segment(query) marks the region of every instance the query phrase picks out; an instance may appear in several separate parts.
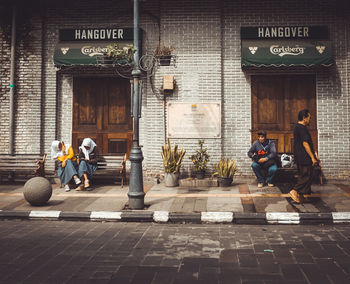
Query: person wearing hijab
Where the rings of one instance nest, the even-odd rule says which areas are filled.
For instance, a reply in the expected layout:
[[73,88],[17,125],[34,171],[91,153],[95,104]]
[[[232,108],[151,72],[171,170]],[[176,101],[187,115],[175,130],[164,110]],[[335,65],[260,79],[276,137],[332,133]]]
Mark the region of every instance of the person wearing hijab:
[[73,178],[76,185],[80,185],[81,181],[78,176],[77,169],[77,164],[73,149],[70,144],[66,144],[62,141],[56,141],[58,140],[52,142],[51,149],[51,158],[57,161],[58,168],[57,173],[63,185],[66,192],[70,191],[69,183]]
[[78,172],[79,176],[83,181],[84,179],[84,185],[80,186],[79,190],[90,187],[90,183],[89,178],[90,180],[98,166],[97,163],[97,146],[95,142],[90,138],[85,138],[79,148],[79,159],[78,157],[79,168]]

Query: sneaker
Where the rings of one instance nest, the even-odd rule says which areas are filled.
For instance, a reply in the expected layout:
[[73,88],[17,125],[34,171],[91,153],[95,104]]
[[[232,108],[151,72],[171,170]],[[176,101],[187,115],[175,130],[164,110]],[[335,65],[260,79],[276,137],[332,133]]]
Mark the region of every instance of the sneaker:
[[258,183],[258,188],[262,188],[263,187],[263,183]]
[[74,190],[78,191],[83,191],[84,189],[84,185],[81,185]]
[[75,178],[74,179],[74,180],[76,184],[77,185],[81,183],[81,180],[77,177]]
[[268,183],[269,188],[270,187],[274,187],[274,184],[270,183]]
[[85,189],[86,188],[90,187],[89,180],[85,180],[84,185]]
[[71,190],[68,184],[67,183],[64,187],[65,192],[69,192]]

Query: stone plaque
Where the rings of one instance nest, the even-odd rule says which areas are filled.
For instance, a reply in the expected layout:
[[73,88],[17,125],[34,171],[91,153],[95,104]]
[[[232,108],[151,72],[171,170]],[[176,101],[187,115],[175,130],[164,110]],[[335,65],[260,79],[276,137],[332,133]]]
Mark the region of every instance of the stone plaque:
[[193,103],[176,103],[170,102],[168,105],[168,138],[221,138],[221,102]]

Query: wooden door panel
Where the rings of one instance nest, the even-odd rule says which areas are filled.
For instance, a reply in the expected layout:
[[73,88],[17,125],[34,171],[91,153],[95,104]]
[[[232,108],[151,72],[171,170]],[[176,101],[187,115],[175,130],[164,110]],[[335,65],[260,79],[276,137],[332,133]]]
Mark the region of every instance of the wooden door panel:
[[95,141],[98,147],[99,153],[104,154],[116,155],[129,153],[131,148],[133,131],[132,130],[132,119],[130,115],[130,81],[119,78],[74,78],[73,97],[74,106],[73,119],[73,131],[72,136],[73,146],[76,151],[84,138],[89,137]]
[[281,81],[277,80],[274,80],[272,76],[264,76],[258,80],[253,80],[253,98],[254,96],[252,107],[255,113],[253,121],[253,130],[257,130],[261,128],[268,130],[283,130],[283,102],[281,99],[283,91]]
[[109,154],[124,155],[126,152],[128,158],[131,150],[133,137],[133,132],[121,132],[119,133],[114,133],[104,134],[103,137],[103,146],[107,151],[104,153]]
[[314,75],[290,75],[286,76],[252,76],[252,141],[256,139],[256,133],[258,129],[265,129],[268,133],[267,138],[275,140],[277,152],[282,153],[289,153],[293,152],[293,131],[299,111],[303,109],[309,109],[312,115],[312,119],[309,128],[314,144],[316,151],[317,147],[317,129],[316,106],[316,84]]
[[120,79],[109,82],[109,90],[108,94],[105,98],[106,102],[105,103],[104,111],[105,115],[104,124],[104,129],[108,129],[110,131],[120,132],[121,131],[128,131],[132,129],[132,120],[130,116],[130,83],[128,80],[124,80]]
[[73,130],[80,131],[91,131],[97,129],[101,129],[102,125],[101,115],[102,109],[101,109],[103,102],[103,96],[97,94],[95,86],[97,82],[94,80],[85,82],[87,81],[81,79],[77,79],[74,83],[73,96],[73,104],[74,108],[73,115]]
[[315,87],[316,85],[314,76],[306,76],[293,76],[288,78],[286,84],[287,88],[286,95],[287,102],[286,103],[290,106],[289,111],[289,121],[287,122],[289,129],[293,129],[296,122],[298,118],[298,114],[300,110],[305,109],[309,109],[312,116],[311,123],[310,121],[309,129],[316,130],[317,128],[317,121],[316,114],[317,116],[316,107],[316,92]]

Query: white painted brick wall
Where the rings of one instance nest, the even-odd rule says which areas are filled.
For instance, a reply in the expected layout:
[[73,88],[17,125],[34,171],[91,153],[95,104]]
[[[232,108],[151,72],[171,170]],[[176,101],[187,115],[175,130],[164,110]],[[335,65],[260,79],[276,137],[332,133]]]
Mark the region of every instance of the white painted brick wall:
[[[326,176],[349,178],[350,143],[349,116],[350,22],[340,8],[331,1],[316,1],[288,0],[281,2],[270,0],[257,1],[253,0],[221,1],[169,0],[163,1],[150,0],[141,3],[140,27],[144,30],[143,41],[143,53],[153,53],[158,43],[158,38],[163,44],[175,46],[176,66],[162,67],[158,66],[152,78],[156,92],[152,92],[151,84],[147,76],[143,74],[144,86],[142,117],[140,121],[140,143],[143,147],[145,173],[154,174],[162,172],[161,150],[164,140],[163,100],[158,88],[161,88],[163,75],[175,75],[176,87],[173,95],[167,98],[167,102],[197,102],[220,101],[222,105],[222,139],[205,139],[205,144],[211,157],[210,168],[222,156],[230,157],[235,159],[243,175],[251,175],[250,162],[246,154],[250,146],[251,106],[250,74],[242,71],[240,63],[240,26],[292,25],[328,25],[334,51],[335,65],[331,68],[314,71],[316,75],[317,107],[319,138],[319,150]],[[45,41],[41,42],[40,28],[43,20],[35,14],[30,19],[30,26],[33,30],[34,40],[28,44],[19,37],[17,45],[19,50],[17,69],[16,131],[15,144],[15,153],[25,153],[49,151],[52,140],[59,139],[71,142],[72,112],[73,76],[80,74],[97,74],[92,69],[57,71],[53,64],[52,56],[57,42],[59,29],[79,27],[133,27],[132,1],[95,1],[79,0],[70,2],[69,10],[57,3],[50,3],[44,20],[45,32]],[[9,88],[10,26],[6,23],[0,25],[0,111],[0,153],[8,153],[8,132],[3,130],[8,128]],[[184,171],[189,171],[191,164],[188,158],[197,149],[197,139],[171,139],[187,150],[183,167]],[[41,55],[44,49],[45,68],[41,71]],[[100,74],[112,75],[109,70],[98,70]],[[18,27],[18,34],[24,33],[23,27]],[[45,81],[41,83],[41,72],[43,72]],[[41,115],[45,119],[40,122]]]

